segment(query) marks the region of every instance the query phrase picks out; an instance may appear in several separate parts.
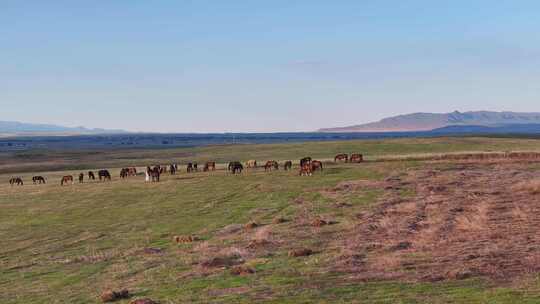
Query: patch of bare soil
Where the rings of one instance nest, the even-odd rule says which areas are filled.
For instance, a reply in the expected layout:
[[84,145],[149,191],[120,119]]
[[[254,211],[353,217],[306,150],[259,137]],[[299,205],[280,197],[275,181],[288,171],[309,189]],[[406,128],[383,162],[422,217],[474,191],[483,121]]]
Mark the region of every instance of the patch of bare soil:
[[[414,281],[458,280],[473,277],[483,277],[498,281],[513,281],[526,274],[540,272],[540,199],[539,190],[540,173],[527,169],[527,164],[515,162],[491,163],[479,162],[454,164],[440,169],[426,169],[411,171],[406,176],[389,178],[384,201],[372,209],[360,214],[357,226],[350,231],[344,239],[336,240],[336,246],[342,248],[342,254],[338,259],[338,268],[343,271],[352,272],[357,279],[366,280],[396,279]],[[402,199],[397,191],[404,183],[416,190],[416,197]]]

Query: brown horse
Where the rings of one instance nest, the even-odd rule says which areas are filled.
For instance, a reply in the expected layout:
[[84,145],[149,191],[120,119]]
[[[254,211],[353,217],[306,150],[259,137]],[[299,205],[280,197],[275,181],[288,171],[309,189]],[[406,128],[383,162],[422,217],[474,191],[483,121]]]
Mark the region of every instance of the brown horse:
[[148,166],[146,171],[147,177],[148,178],[147,181],[151,181],[149,180],[150,178],[152,182],[158,182],[160,181],[160,177],[161,171],[159,166],[154,166],[156,167],[152,168],[149,166]]
[[23,186],[24,184],[23,180],[21,179],[23,178],[18,177],[14,177],[9,180],[9,182],[11,186],[16,185]]
[[350,158],[350,162],[358,163],[363,162],[363,155],[361,154],[351,154]]
[[293,169],[292,168],[292,161],[286,161],[283,166],[283,167],[285,171]]
[[129,167],[131,168],[126,168],[127,172],[126,172],[128,176],[136,176],[137,174],[137,169],[134,167]]
[[257,161],[255,160],[248,160],[246,163],[246,168],[256,168],[257,166]]
[[173,164],[172,164],[168,167],[170,167],[169,170],[169,171],[171,175],[175,175],[176,173],[177,167]]
[[187,166],[187,173],[190,173],[194,171],[193,165],[192,163],[188,163]]
[[95,180],[95,176],[93,172],[92,171],[88,171],[88,176],[89,180],[92,179],[90,180]]
[[69,175],[70,176],[63,176],[61,180],[61,186],[63,186],[63,185],[68,183],[73,184],[74,181],[73,176]]
[[317,170],[323,171],[323,165],[321,161],[320,161],[315,160],[311,161],[311,171],[314,172]]
[[312,174],[312,167],[310,163],[305,162],[300,168],[299,175],[302,176],[311,176]]
[[271,161],[267,161],[264,167],[266,172],[267,171],[269,170],[271,171],[273,169],[278,170],[279,168],[279,166],[277,162],[273,160],[269,160]]
[[80,173],[78,178],[79,182],[79,183],[83,183],[84,181],[84,173]]
[[348,162],[348,155],[346,154],[339,154],[335,156],[334,161],[334,162],[343,161]]
[[204,172],[211,171],[215,171],[215,162],[206,162],[203,170]]
[[36,183],[43,184],[41,183],[45,184],[46,182],[44,177],[40,176],[35,176],[32,178],[33,184],[38,184]]

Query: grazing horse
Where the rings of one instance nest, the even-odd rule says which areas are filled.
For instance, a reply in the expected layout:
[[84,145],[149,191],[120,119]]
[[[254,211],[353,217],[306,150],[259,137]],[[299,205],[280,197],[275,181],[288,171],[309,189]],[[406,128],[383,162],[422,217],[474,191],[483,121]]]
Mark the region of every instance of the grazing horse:
[[131,168],[126,168],[127,177],[128,176],[136,176],[137,174],[137,169],[134,167],[129,167]]
[[273,169],[278,170],[279,168],[279,166],[277,162],[273,160],[269,160],[271,161],[267,161],[264,167],[266,172],[267,171],[269,170],[271,171]]
[[95,176],[93,172],[92,171],[88,171],[88,176],[90,181],[91,178],[91,180],[95,180]]
[[104,169],[103,170],[99,170],[98,173],[99,180],[102,181],[111,180],[111,176],[109,171]]
[[311,163],[312,159],[311,157],[305,157],[301,159],[300,162],[300,167],[302,167],[307,163]]
[[299,175],[302,176],[311,176],[312,174],[312,167],[310,163],[306,162],[304,162],[304,163],[300,168]]
[[16,184],[16,185],[23,186],[24,184],[23,180],[21,179],[23,178],[18,177],[14,177],[9,180],[10,185],[12,186]]
[[233,161],[235,162],[230,162],[228,166],[228,170],[231,171],[232,171],[233,174],[240,173],[241,173],[243,169],[243,165],[239,162],[237,161]]
[[343,161],[348,162],[348,155],[346,154],[339,154],[335,156],[334,161],[334,162]]
[[320,161],[315,160],[311,161],[311,171],[314,172],[317,170],[323,171],[323,165],[321,161]]
[[156,167],[152,168],[149,166],[148,165],[146,172],[146,181],[150,181],[150,178],[152,182],[159,182],[160,180],[160,173],[161,171],[159,166],[154,166]]
[[84,173],[80,173],[78,178],[79,182],[79,183],[83,183],[84,181]]
[[363,155],[361,154],[357,154],[357,153],[355,154],[351,154],[350,161],[351,162],[359,163],[363,161]]
[[292,161],[286,161],[283,166],[283,167],[285,171],[293,169],[292,168]]
[[246,168],[256,168],[257,166],[257,161],[255,160],[248,160],[246,163]]
[[211,171],[215,171],[215,162],[206,162],[206,163],[203,170],[204,172]]
[[192,163],[188,163],[187,166],[187,173],[190,173],[194,171],[193,165]]
[[63,184],[69,184],[67,183],[73,184],[74,180],[73,181],[73,176],[69,175],[70,176],[63,176],[61,180],[61,186],[65,185]]
[[35,176],[32,178],[33,184],[38,184],[36,183],[43,184],[41,183],[45,184],[46,182],[44,177],[40,176]]

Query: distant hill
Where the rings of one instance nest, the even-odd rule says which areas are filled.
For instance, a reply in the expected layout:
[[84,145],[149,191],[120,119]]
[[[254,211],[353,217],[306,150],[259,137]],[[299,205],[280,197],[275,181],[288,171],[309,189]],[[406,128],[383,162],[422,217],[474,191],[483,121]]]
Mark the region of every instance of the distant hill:
[[0,121],[0,136],[39,135],[74,135],[97,134],[116,134],[127,133],[127,131],[121,130],[93,129],[82,127],[68,127],[49,124],[38,124],[9,121]]
[[319,129],[320,132],[394,132],[417,131],[428,131],[453,126],[473,126],[496,127],[500,128],[509,125],[540,124],[540,113],[495,112],[486,111],[462,112],[455,111],[451,113],[416,113],[386,118],[379,121],[365,124],[343,127]]

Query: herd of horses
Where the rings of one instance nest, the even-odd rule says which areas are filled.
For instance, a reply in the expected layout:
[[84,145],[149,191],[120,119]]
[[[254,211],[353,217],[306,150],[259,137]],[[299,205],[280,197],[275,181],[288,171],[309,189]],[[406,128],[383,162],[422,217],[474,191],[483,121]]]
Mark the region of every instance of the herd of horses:
[[[178,164],[165,165],[147,166],[144,173],[146,182],[159,182],[161,174],[166,174],[175,175],[178,171]],[[300,176],[310,176],[317,171],[323,171],[323,163],[310,157],[305,157],[300,160],[299,173]],[[334,162],[345,162],[358,163],[363,162],[363,155],[354,153],[350,155],[344,154],[335,155]],[[233,174],[240,174],[244,169],[244,165],[238,161],[232,161],[227,165],[227,170]],[[123,179],[139,175],[138,170],[134,167],[129,167],[120,169],[120,178]],[[108,169],[98,170],[97,174],[99,181],[111,181],[112,177]],[[269,160],[262,166],[265,171],[279,170],[280,164],[274,160]],[[88,180],[97,180],[93,171],[88,171],[87,174],[81,172],[78,177],[78,183],[84,183],[85,177],[87,175]],[[61,177],[60,186],[74,184],[74,178],[71,174]],[[204,163],[203,172],[216,171],[216,163],[212,161]],[[21,177],[13,177],[9,180],[10,186],[18,185],[23,187],[24,183]],[[186,167],[187,173],[198,172],[198,164],[189,162]],[[46,184],[46,179],[42,176],[33,176],[32,180],[34,184]],[[256,160],[248,160],[245,164],[245,168],[252,169],[258,168]],[[288,160],[283,162],[282,166],[285,171],[292,170],[292,161]]]

